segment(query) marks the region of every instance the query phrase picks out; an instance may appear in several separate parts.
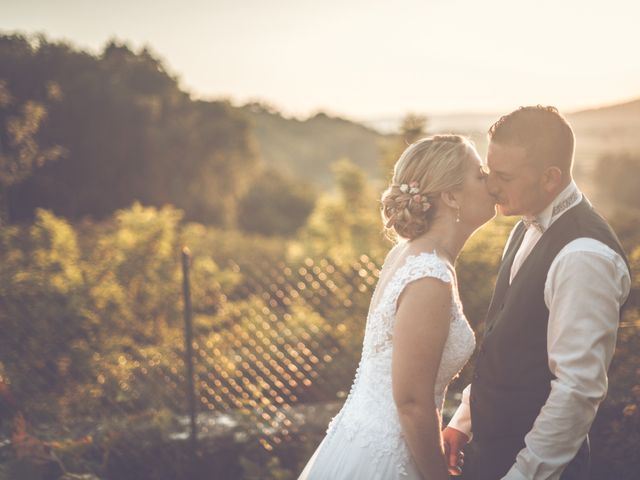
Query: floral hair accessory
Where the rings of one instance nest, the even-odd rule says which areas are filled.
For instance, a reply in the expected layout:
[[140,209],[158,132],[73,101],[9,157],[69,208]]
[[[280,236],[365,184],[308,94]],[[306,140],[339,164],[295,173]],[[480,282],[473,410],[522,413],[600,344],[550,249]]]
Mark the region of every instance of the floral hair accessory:
[[426,212],[431,207],[431,203],[429,201],[427,196],[425,195],[420,194],[416,193],[411,197],[410,202],[410,203],[418,205],[421,204],[422,210],[424,212]]
[[399,186],[400,190],[404,193],[408,193],[412,195],[418,194],[419,192],[419,183],[414,181],[409,184],[404,183]]

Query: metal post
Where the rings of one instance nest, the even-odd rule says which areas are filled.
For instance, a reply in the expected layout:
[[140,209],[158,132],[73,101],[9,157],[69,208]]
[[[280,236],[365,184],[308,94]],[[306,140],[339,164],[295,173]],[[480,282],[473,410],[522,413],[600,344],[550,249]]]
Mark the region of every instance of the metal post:
[[192,340],[193,336],[192,329],[192,311],[190,291],[189,272],[191,254],[188,247],[184,247],[182,251],[183,285],[184,307],[185,331],[185,362],[187,369],[187,391],[190,421],[190,439],[191,453],[195,457],[197,445],[196,416],[196,403],[194,383],[193,349]]

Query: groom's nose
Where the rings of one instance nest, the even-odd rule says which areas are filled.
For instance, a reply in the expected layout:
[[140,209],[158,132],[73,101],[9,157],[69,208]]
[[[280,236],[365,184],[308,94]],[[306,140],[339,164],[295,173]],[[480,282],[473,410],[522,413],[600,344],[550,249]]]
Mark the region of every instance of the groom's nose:
[[497,197],[499,192],[499,188],[497,186],[495,181],[495,177],[493,175],[489,174],[486,179],[486,187],[489,194],[494,197]]

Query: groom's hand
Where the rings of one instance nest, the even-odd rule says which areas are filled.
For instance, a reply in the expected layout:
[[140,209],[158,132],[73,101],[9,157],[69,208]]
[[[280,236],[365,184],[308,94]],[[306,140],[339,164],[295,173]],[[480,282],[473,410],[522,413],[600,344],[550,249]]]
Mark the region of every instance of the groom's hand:
[[467,435],[460,431],[451,427],[446,427],[442,433],[444,448],[450,475],[460,475],[464,461],[464,454],[462,450],[469,441],[469,437]]

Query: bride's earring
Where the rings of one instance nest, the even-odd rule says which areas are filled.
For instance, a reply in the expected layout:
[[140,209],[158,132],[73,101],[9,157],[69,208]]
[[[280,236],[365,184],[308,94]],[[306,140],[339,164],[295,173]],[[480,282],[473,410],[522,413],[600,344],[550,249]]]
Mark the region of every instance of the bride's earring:
[[457,207],[456,218],[456,223],[460,223],[460,207]]

